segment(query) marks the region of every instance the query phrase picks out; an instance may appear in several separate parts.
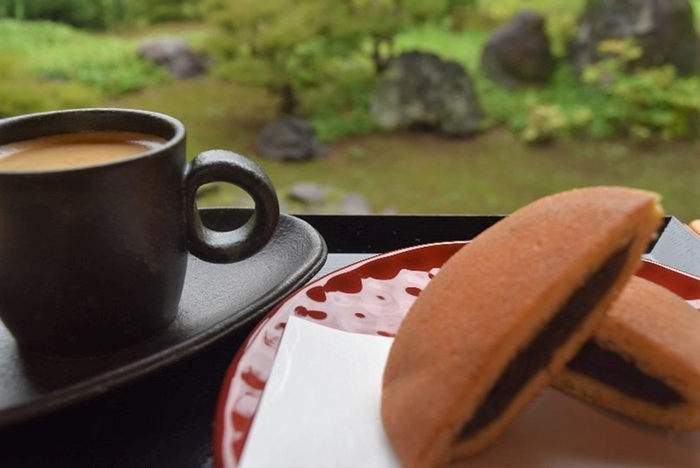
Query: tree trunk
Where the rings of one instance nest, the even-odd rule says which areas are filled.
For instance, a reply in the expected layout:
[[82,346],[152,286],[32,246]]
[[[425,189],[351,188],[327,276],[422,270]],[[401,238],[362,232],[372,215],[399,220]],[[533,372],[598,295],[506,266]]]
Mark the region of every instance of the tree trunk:
[[[373,39],[373,50],[372,57],[376,75],[380,74],[386,70],[393,55],[393,45],[391,40],[386,40],[380,37],[376,36]],[[382,54],[382,45],[384,41],[386,41],[387,47],[389,51],[387,55]]]
[[450,15],[450,28],[451,32],[455,33],[459,33],[463,32],[466,26],[468,16],[468,12],[466,7],[458,7],[453,9]]
[[14,18],[18,20],[24,20],[25,18],[25,5],[24,0],[15,0],[14,3]]
[[282,87],[280,91],[280,113],[283,115],[295,115],[298,109],[299,103],[296,93],[292,85],[286,82]]

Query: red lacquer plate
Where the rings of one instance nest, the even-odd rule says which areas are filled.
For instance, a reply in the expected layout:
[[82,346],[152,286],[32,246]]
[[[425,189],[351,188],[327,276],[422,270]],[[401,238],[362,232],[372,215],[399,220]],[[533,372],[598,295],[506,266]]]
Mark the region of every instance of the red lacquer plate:
[[[336,271],[308,284],[288,298],[267,315],[250,335],[235,357],[228,370],[221,389],[215,418],[213,448],[216,467],[234,468],[238,464],[281,339],[288,318],[293,315],[339,330],[372,335],[394,336],[404,316],[420,292],[449,257],[467,242],[445,242],[408,248],[372,257]],[[700,279],[646,260],[637,274],[668,288],[691,303],[695,308],[700,308]]]

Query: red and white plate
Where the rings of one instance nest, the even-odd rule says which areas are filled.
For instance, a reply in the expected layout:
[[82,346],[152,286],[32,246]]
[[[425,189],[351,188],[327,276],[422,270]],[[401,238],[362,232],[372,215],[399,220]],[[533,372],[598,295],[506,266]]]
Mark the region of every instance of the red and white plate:
[[[340,269],[308,284],[289,297],[268,314],[252,332],[231,363],[221,389],[215,418],[213,447],[215,462],[218,467],[234,468],[238,465],[287,321],[293,315],[339,330],[371,335],[394,336],[411,304],[448,258],[463,246],[466,242],[446,242],[418,246],[395,251],[369,258]],[[637,274],[668,288],[691,303],[695,308],[700,308],[700,279],[646,260]],[[554,396],[550,408],[560,404]],[[690,445],[694,446],[698,441],[693,440]],[[700,462],[700,453],[696,461]]]

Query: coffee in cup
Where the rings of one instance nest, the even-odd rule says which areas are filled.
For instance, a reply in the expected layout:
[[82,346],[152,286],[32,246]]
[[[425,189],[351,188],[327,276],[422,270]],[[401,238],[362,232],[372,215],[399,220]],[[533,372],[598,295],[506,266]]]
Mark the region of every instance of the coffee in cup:
[[91,132],[80,132],[47,136],[25,141],[15,142],[0,146],[0,171],[18,171],[59,170],[103,164],[130,157],[162,146],[166,141],[158,136],[132,132],[106,131],[93,131]]
[[[54,356],[88,356],[107,353],[138,343],[166,328],[175,318],[183,286],[189,253],[209,262],[236,262],[259,251],[274,234],[279,216],[279,206],[274,187],[260,168],[249,159],[227,150],[206,151],[187,163],[185,155],[185,127],[177,120],[164,114],[126,109],[79,109],[21,116],[0,120],[0,147],[4,153],[0,167],[0,318],[23,352]],[[230,232],[214,232],[202,224],[196,205],[196,192],[201,185],[217,181],[228,182],[244,189],[256,204],[248,223]]]

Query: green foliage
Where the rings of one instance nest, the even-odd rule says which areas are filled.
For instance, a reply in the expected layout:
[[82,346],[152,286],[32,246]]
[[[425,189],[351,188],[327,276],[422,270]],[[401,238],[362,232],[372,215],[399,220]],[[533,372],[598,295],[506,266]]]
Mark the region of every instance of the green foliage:
[[326,0],[332,10],[338,12],[328,30],[339,27],[345,30],[352,30],[356,34],[348,36],[357,42],[358,38],[365,43],[369,38],[370,46],[366,51],[374,63],[376,72],[381,72],[395,54],[395,39],[401,33],[421,25],[437,22],[459,9],[462,0],[346,0],[342,2],[343,8],[339,9],[332,6],[337,3],[332,0]]
[[407,51],[418,50],[435,53],[444,59],[454,60],[462,64],[469,70],[474,72],[478,70],[482,47],[488,39],[490,30],[473,27],[466,28],[463,32],[455,32],[448,29],[444,24],[431,23],[414,27],[400,33],[395,39],[396,54]]
[[476,13],[478,6],[478,0],[448,0],[446,7],[446,12],[449,18],[450,24],[450,30],[453,32],[463,32],[469,21],[469,17],[472,16]]
[[49,82],[44,82],[27,75],[22,66],[21,58],[17,55],[5,54],[0,54],[0,117],[65,108],[88,107],[96,105],[100,98],[99,93],[77,83]]
[[0,18],[5,17],[21,20],[45,20],[67,24],[81,29],[98,30],[112,29],[126,24],[135,25],[142,25],[153,24],[166,21],[177,21],[201,19],[201,0],[45,0],[0,0]]
[[222,34],[212,42],[212,47],[223,61],[218,73],[236,81],[265,88],[282,96],[281,111],[293,113],[296,106],[296,95],[310,75],[317,80],[323,79],[320,60],[326,45],[320,38],[326,25],[324,2],[320,0],[271,0],[264,2],[257,0],[241,0],[234,2],[214,0],[207,3],[207,13],[221,28]]
[[505,125],[519,135],[527,142],[541,142],[563,137],[574,137],[599,139],[622,136],[640,142],[681,138],[696,135],[700,112],[700,77],[678,77],[671,66],[648,69],[637,69],[632,65],[641,53],[639,47],[628,41],[615,40],[602,42],[600,50],[607,58],[595,64],[587,66],[580,79],[574,76],[568,63],[561,61],[548,86],[540,89],[505,90],[492,83],[478,72],[473,74],[486,116],[486,127]]
[[[203,35],[198,42],[217,54],[216,74],[238,83],[264,88],[292,100],[287,105],[308,119],[323,142],[374,130],[368,103],[376,82],[376,64],[406,50],[432,51],[446,59],[457,60],[471,73],[486,115],[486,127],[506,126],[527,142],[541,142],[562,137],[603,138],[622,136],[641,141],[678,138],[694,134],[700,110],[700,77],[678,78],[670,66],[647,70],[633,69],[640,49],[623,41],[607,41],[600,46],[607,59],[586,68],[580,81],[562,59],[548,87],[538,89],[503,90],[489,81],[479,72],[480,51],[494,26],[508,20],[519,8],[529,8],[547,15],[548,32],[561,59],[564,45],[575,31],[575,19],[585,1],[563,2],[556,0],[502,0],[498,2],[478,2],[474,0],[237,0],[233,3],[226,0],[115,0],[111,3],[125,5],[128,21],[145,24],[168,18],[168,10],[185,16],[169,19],[198,18],[203,12],[222,32],[217,35]],[[172,80],[167,72],[138,58],[135,40],[121,39],[114,35],[89,34],[58,23],[0,20],[0,112],[13,113],[58,106],[94,102],[100,96],[114,96]],[[52,4],[58,8],[80,0],[55,1],[0,0],[0,15],[17,14],[16,5],[35,8]],[[452,14],[458,9],[468,16],[465,29],[452,28]],[[110,0],[96,0],[91,3],[106,5]]]
[[359,54],[375,64],[375,71],[380,70],[393,55],[393,40],[399,32],[411,26],[445,15],[448,10],[448,0],[406,0],[401,2],[394,0],[271,0],[264,2],[257,0],[241,0],[234,2],[219,0],[207,0],[207,16],[221,27],[222,34],[211,42],[211,47],[223,62],[218,70],[218,74],[239,82],[265,87],[281,96],[281,112],[297,112],[297,98],[302,91],[311,87],[322,86],[330,80],[339,79],[334,73],[340,60],[355,61]]
[[478,15],[487,22],[499,24],[506,21],[519,10],[525,9],[538,12],[549,17],[563,15],[576,15],[580,13],[585,5],[586,0],[571,0],[564,2],[560,0],[501,0],[497,1],[485,1],[479,2]]
[[103,30],[114,26],[125,18],[127,8],[125,0],[0,0],[0,17],[6,16],[22,20],[48,20],[68,24],[75,27],[96,30]]
[[700,114],[700,78],[696,76],[686,77],[678,77],[673,67],[669,65],[646,69],[635,68],[633,64],[641,55],[641,48],[629,40],[610,40],[600,43],[599,50],[606,58],[595,64],[586,66],[582,77],[584,82],[599,87],[608,99],[603,113],[610,121],[610,125],[619,133],[625,134],[635,140],[642,141],[653,139],[667,140],[695,135]]
[[40,78],[44,81],[74,82],[93,89],[107,96],[112,96],[132,91],[169,80],[169,75],[163,69],[143,60],[138,56],[136,43],[119,39],[111,36],[95,36],[62,24],[46,22],[30,22],[5,19],[0,21],[0,37],[5,38],[0,44],[0,53],[14,54],[22,57],[22,68],[29,74]]
[[561,65],[555,71],[548,86],[544,88],[526,88],[514,90],[506,90],[493,83],[480,74],[476,74],[475,79],[477,87],[486,116],[486,127],[504,125],[529,142],[540,142],[567,136],[600,138],[612,136],[614,129],[605,114],[604,107],[608,106],[607,97],[595,86],[582,86],[568,66]]
[[376,129],[375,125],[369,111],[369,100],[377,81],[371,76],[362,78],[358,76],[356,80],[351,76],[347,76],[340,80],[334,82],[332,86],[318,87],[308,91],[304,96],[304,105],[302,109],[302,113],[309,116],[309,122],[319,140],[326,142],[330,142],[346,136],[367,134]]
[[528,143],[547,143],[560,136],[567,124],[567,118],[558,105],[536,105],[531,107],[527,116],[527,122],[520,134],[524,141]]
[[14,81],[4,81],[0,83],[0,116],[8,116],[59,109],[93,107],[100,102],[99,94],[84,86],[74,83],[47,83],[35,81],[16,80]]
[[126,5],[126,13],[124,19],[128,24],[145,25],[176,21],[188,21],[201,19],[203,15],[202,6],[202,0],[123,0]]
[[534,142],[563,137],[575,137],[599,139],[621,136],[630,138],[636,141],[667,140],[695,135],[700,114],[700,77],[678,78],[671,66],[616,75],[604,89],[597,83],[582,83],[575,78],[567,67],[562,66],[555,74],[548,88],[539,90],[506,91],[481,79],[477,80],[481,94],[481,100],[487,114],[487,124],[491,126],[503,124],[522,136],[525,141]]

